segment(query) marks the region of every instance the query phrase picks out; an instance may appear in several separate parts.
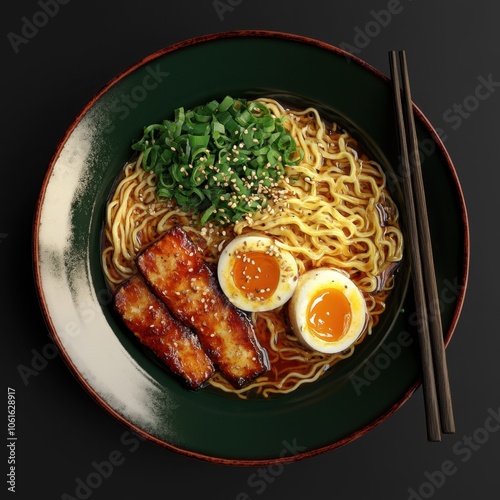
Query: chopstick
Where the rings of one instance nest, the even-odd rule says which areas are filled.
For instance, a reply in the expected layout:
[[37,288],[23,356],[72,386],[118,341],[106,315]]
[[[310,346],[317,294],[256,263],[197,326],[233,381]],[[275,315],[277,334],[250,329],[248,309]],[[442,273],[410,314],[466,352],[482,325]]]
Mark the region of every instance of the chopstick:
[[402,180],[412,267],[412,278],[418,317],[418,332],[421,356],[422,376],[428,441],[441,441],[441,431],[445,433],[455,433],[455,427],[440,312],[430,233],[416,129],[414,120],[407,60],[405,51],[399,51],[399,55],[403,84],[401,88],[396,52],[390,50],[389,55],[390,68],[401,158],[399,174]]

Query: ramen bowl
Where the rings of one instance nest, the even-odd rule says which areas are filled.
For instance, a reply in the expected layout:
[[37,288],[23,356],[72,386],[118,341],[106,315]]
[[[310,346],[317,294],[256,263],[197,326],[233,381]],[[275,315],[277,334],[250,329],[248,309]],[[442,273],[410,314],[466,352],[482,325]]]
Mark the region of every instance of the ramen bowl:
[[[354,354],[315,382],[275,397],[241,399],[209,387],[195,392],[187,390],[142,349],[112,314],[112,298],[101,269],[101,240],[106,202],[117,178],[144,126],[170,117],[179,105],[188,108],[229,95],[247,98],[270,96],[295,105],[313,104],[326,117],[343,125],[382,166],[401,212],[403,205],[397,177],[398,153],[390,83],[384,75],[361,60],[320,41],[284,33],[245,31],[210,35],[181,42],[150,55],[116,77],[89,101],[62,138],[45,176],[36,211],[33,245],[35,276],[41,307],[52,337],[68,367],[94,399],[117,420],[156,444],[188,456],[219,463],[246,465],[293,461],[334,449],[365,434],[404,404],[420,384],[419,355],[409,261],[405,254],[385,311],[373,332],[356,348]],[[450,158],[432,125],[415,105],[418,139],[426,146],[422,161],[438,288],[442,300],[441,315],[445,344],[449,343],[459,318],[467,282],[469,243],[467,213],[459,181]],[[253,61],[248,71],[240,71],[241,61]],[[328,420],[328,425],[306,425]],[[283,443],[297,443],[295,449]]]

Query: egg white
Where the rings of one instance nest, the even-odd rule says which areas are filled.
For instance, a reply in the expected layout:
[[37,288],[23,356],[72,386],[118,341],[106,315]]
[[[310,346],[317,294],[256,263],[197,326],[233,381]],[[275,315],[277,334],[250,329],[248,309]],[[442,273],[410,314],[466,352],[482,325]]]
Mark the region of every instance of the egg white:
[[[289,303],[289,320],[295,334],[304,345],[316,351],[329,354],[340,352],[346,349],[357,340],[365,328],[367,317],[367,309],[365,300],[362,293],[352,280],[340,271],[332,268],[319,268],[308,271],[299,277],[296,289]],[[312,299],[319,291],[335,289],[341,292],[350,303],[351,317],[350,326],[343,336],[336,341],[328,342],[319,338],[311,331],[307,319],[307,311]]]
[[[292,296],[297,284],[298,276],[298,268],[295,259],[291,253],[278,247],[275,240],[270,237],[252,233],[235,237],[223,250],[219,258],[217,272],[219,283],[223,292],[234,305],[242,310],[251,312],[266,311],[278,308],[287,302]],[[249,293],[245,293],[236,286],[232,272],[240,255],[249,252],[269,252],[274,258],[279,267],[279,280],[277,288],[271,296],[266,298],[258,298]]]

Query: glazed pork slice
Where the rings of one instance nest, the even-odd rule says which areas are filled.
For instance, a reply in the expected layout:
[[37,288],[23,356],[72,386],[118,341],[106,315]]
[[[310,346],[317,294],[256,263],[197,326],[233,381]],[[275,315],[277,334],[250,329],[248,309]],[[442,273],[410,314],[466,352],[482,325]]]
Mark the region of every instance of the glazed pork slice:
[[201,346],[198,337],[186,326],[173,317],[165,306],[148,287],[141,275],[137,274],[132,277],[118,289],[114,297],[114,307],[127,327],[145,347],[149,348],[159,359],[165,363],[172,372],[182,378],[189,388],[195,390],[201,387],[215,372],[214,366]]
[[259,344],[252,324],[247,316],[231,304],[221,290],[213,273],[206,264],[198,250],[185,231],[179,227],[175,227],[143,251],[137,258],[137,266],[155,293],[162,299],[174,316],[191,327],[197,334],[204,349],[225,378],[236,388],[240,388],[268,370],[268,360],[267,353]]

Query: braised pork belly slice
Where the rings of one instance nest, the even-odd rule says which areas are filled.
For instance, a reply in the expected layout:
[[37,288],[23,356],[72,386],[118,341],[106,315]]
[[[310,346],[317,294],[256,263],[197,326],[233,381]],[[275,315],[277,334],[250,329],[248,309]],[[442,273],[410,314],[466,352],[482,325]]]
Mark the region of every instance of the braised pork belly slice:
[[182,378],[185,384],[191,389],[195,390],[201,387],[215,372],[214,366],[202,347],[198,338],[191,329],[172,316],[165,305],[150,289],[141,275],[137,274],[132,277],[119,288],[114,297],[114,307],[126,326],[144,346],[154,353],[174,374]]
[[163,301],[174,316],[194,330],[207,354],[226,379],[236,388],[241,388],[269,369],[267,353],[259,344],[252,324],[246,314],[233,306],[221,290],[214,274],[206,264],[197,248],[186,232],[176,226],[143,251],[136,260],[138,268],[153,291]]

